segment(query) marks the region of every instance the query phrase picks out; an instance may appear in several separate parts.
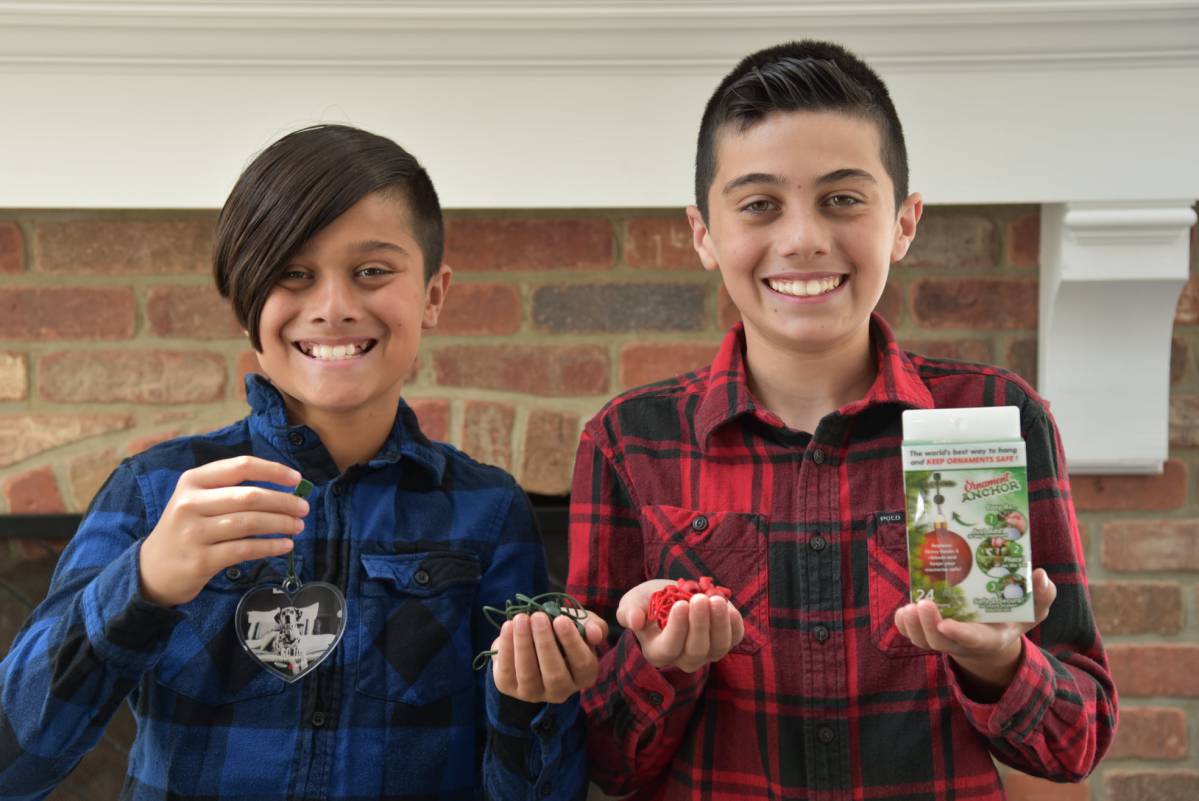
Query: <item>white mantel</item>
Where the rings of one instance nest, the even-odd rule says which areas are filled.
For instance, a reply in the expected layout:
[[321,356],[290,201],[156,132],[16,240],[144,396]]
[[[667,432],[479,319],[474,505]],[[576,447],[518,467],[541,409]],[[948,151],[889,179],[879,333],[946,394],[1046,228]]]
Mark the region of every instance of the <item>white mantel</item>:
[[[1127,237],[1106,256],[1070,244],[1069,209],[1105,208],[1126,234],[1145,218],[1125,211],[1152,207],[1184,233],[1199,189],[1199,3],[1161,0],[929,0],[560,2],[301,0],[0,1],[0,208],[210,208],[219,206],[247,157],[286,131],[319,120],[345,121],[393,136],[428,165],[447,207],[679,207],[690,201],[694,140],[702,103],[739,56],[787,38],[818,37],[846,43],[878,67],[888,80],[906,128],[914,186],[931,203],[1046,203],[1047,259],[1061,254],[1072,263],[1043,271],[1041,364],[1054,366],[1040,381],[1063,425],[1075,471],[1153,471],[1166,454],[1170,298],[1188,277],[1185,251],[1174,237]],[[1075,381],[1069,370],[1102,363],[1089,344],[1097,341],[1071,305],[1089,294],[1058,290],[1098,282],[1117,295],[1151,283],[1153,299],[1104,326],[1136,329],[1147,314],[1159,322],[1137,344],[1153,354],[1118,353],[1110,381],[1145,386],[1138,414],[1094,402],[1095,381]],[[1108,433],[1130,427],[1143,447],[1123,454]]]

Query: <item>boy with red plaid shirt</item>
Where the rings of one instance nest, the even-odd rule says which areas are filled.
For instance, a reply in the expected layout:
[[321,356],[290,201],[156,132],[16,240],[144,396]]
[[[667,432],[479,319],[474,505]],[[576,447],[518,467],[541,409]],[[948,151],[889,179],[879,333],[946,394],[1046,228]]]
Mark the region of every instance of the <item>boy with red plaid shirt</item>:
[[[902,128],[883,82],[865,64],[835,44],[798,42],[763,50],[744,59],[719,85],[703,114],[696,165],[696,203],[687,212],[703,268],[718,271],[741,316],[707,369],[622,394],[586,425],[580,445],[572,494],[570,593],[619,624],[602,658],[598,683],[583,693],[594,779],[608,791],[646,799],[1002,799],[1005,794],[991,758],[1056,781],[1079,781],[1092,770],[1111,742],[1116,720],[1116,695],[1088,601],[1081,549],[1058,432],[1044,402],[1017,376],[993,367],[923,357],[901,351],[884,319],[873,313],[892,265],[907,253],[922,213],[922,198],[909,192]],[[910,603],[900,440],[903,409],[1017,405],[1027,448],[1035,623],[987,624],[942,620],[934,602]],[[664,629],[645,619],[650,594],[673,579],[705,575],[732,590],[732,598],[699,596],[675,603]]]

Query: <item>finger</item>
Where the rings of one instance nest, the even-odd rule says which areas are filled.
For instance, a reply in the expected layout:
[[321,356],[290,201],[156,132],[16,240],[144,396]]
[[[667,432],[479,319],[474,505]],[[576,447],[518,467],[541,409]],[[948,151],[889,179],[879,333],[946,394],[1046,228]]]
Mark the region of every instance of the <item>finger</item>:
[[938,628],[942,620],[939,609],[935,602],[926,600],[916,604],[915,610],[922,633],[930,649],[944,652],[950,650],[953,644],[952,640],[942,635]]
[[299,472],[283,464],[252,456],[244,455],[208,463],[187,471],[179,478],[181,482],[186,481],[188,485],[204,488],[230,487],[249,481],[256,481],[276,484],[295,488],[303,478]]
[[217,517],[205,518],[203,524],[198,527],[195,539],[204,544],[212,544],[256,537],[260,535],[283,535],[294,536],[303,530],[304,524],[301,519],[287,515],[261,512],[239,512]]
[[981,651],[988,651],[998,648],[1003,636],[1000,629],[996,628],[996,624],[969,623],[948,619],[942,619],[937,628],[938,633],[958,650]]
[[744,621],[740,611],[729,602],[729,616],[731,632],[730,641],[730,649],[736,647],[744,637],[745,633]]
[[595,654],[580,634],[574,622],[564,616],[560,616],[553,621],[553,631],[564,655],[572,686],[571,691],[589,686],[593,683],[597,674],[597,660]]
[[650,639],[642,641],[643,647],[651,661],[659,666],[674,663],[683,652],[689,628],[690,604],[686,601],[680,600],[675,602],[669,613],[666,628]]
[[586,642],[593,647],[599,646],[607,639],[609,631],[608,624],[604,619],[593,613],[588,612],[588,616],[585,622],[584,626],[586,634]]
[[176,506],[206,516],[216,516],[244,511],[270,512],[302,517],[308,514],[310,507],[306,500],[287,492],[252,486],[231,486],[227,487],[211,488],[190,492],[187,497],[176,502]]
[[619,601],[616,616],[617,622],[623,627],[639,632],[649,622],[645,611],[648,609],[650,596],[660,588],[674,583],[668,580],[658,579],[651,579],[635,586],[624,594]]
[[512,619],[513,629],[513,653],[515,674],[519,691],[525,699],[540,696],[544,689],[542,684],[536,649],[533,639],[529,618],[526,614],[519,614]]
[[621,604],[618,608],[616,616],[618,622],[622,627],[635,631],[640,631],[645,628],[648,623],[648,619],[645,608],[632,605],[631,603],[627,604],[622,600]]
[[698,593],[688,602],[689,610],[689,630],[684,646],[682,661],[694,670],[709,660],[710,646],[710,604],[707,596]]
[[722,596],[708,597],[710,628],[709,662],[720,659],[731,649],[732,631],[729,615],[729,605]]
[[501,627],[499,635],[492,644],[492,649],[498,652],[492,656],[493,679],[498,690],[506,695],[513,696],[518,689],[513,658],[513,625],[511,621],[505,621]]
[[914,604],[909,604],[900,609],[896,614],[897,626],[902,618],[903,634],[915,645],[924,649],[931,649],[925,636]]
[[1037,568],[1032,574],[1034,597],[1034,612],[1035,625],[1039,624],[1045,620],[1056,597],[1057,593],[1056,585],[1050,580],[1045,569]]
[[250,561],[286,554],[294,547],[293,540],[285,537],[276,537],[272,538],[259,538],[239,539],[208,546],[206,556],[209,575],[213,575],[226,568],[241,562]]
[[544,612],[535,612],[530,617],[530,621],[541,683],[547,694],[555,701],[561,700],[573,690],[572,679],[550,619]]

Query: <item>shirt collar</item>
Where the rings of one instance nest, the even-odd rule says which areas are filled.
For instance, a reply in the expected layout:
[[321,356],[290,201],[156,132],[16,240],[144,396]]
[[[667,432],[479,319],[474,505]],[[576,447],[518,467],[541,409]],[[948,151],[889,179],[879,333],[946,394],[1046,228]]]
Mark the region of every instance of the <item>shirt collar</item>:
[[[300,464],[306,461],[302,455],[315,449],[325,450],[316,433],[306,426],[289,424],[282,395],[265,376],[250,372],[245,379],[247,400],[251,408],[251,428],[265,438],[280,451],[290,455]],[[441,483],[446,465],[445,455],[422,433],[415,413],[401,397],[391,432],[375,456],[367,462],[368,467],[378,468],[407,459],[412,464],[429,473],[437,484]]]
[[[726,335],[710,367],[707,387],[696,412],[696,433],[701,443],[706,443],[708,437],[716,428],[744,414],[754,414],[770,425],[781,426],[781,422],[775,415],[759,405],[750,392],[745,357],[745,340],[743,324],[738,322]],[[889,326],[879,314],[873,313],[870,320],[871,342],[877,355],[878,369],[874,382],[863,398],[839,409],[838,413],[845,416],[857,414],[871,406],[890,403],[912,408],[925,409],[934,407],[932,397],[906,353],[901,350]]]

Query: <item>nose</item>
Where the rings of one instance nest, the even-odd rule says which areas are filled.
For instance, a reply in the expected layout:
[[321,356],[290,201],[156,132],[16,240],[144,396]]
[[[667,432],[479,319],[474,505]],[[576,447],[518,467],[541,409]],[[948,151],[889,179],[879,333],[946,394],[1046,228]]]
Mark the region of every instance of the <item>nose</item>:
[[826,255],[830,252],[830,240],[831,234],[828,222],[818,210],[792,206],[787,211],[787,215],[784,220],[783,234],[778,241],[779,252],[781,256],[805,260]]
[[310,315],[312,321],[336,325],[356,320],[360,313],[359,299],[352,283],[347,277],[339,274],[327,274],[319,277],[311,297]]

